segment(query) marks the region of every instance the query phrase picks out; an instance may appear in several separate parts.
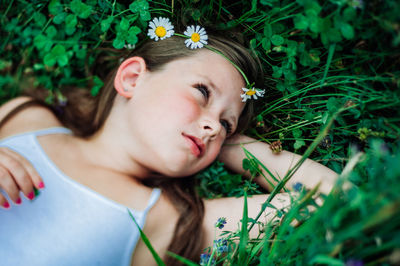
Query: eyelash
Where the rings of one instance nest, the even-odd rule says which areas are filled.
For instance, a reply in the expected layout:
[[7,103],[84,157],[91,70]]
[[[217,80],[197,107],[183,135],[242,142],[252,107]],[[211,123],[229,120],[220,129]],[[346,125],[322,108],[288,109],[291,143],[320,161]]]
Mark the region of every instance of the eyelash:
[[210,91],[207,86],[202,84],[203,83],[196,83],[194,87],[196,88],[202,93],[207,101],[210,96]]
[[229,122],[225,120],[221,120],[221,125],[225,128],[227,136],[228,135],[232,133],[232,126],[230,122],[229,124]]
[[[201,83],[196,83],[194,87],[200,91],[206,100],[208,100],[210,96],[210,91],[207,86]],[[223,127],[225,128],[227,136],[228,135],[232,132],[232,127],[231,123],[230,123],[226,120],[221,120],[220,122]]]

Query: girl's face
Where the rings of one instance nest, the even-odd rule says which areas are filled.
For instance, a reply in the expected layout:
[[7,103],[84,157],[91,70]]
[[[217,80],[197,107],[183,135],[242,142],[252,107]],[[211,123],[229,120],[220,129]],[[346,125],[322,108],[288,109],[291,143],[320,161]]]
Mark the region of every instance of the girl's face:
[[135,144],[135,152],[134,157],[137,162],[150,170],[167,176],[178,177],[191,175],[206,167],[215,160],[225,139],[236,130],[239,117],[244,107],[240,97],[241,88],[245,86],[242,77],[232,64],[220,55],[204,49],[194,55],[173,61],[165,65],[161,70],[154,72],[145,71],[137,78],[132,97],[129,101],[129,129]]

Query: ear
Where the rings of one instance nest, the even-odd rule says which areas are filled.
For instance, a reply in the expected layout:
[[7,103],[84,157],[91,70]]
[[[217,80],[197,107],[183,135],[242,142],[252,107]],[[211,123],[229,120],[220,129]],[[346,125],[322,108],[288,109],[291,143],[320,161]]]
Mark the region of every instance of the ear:
[[122,62],[118,69],[117,73],[114,80],[114,87],[120,95],[124,97],[130,99],[133,95],[133,90],[135,87],[138,79],[146,70],[146,64],[143,58],[135,56],[136,57],[131,57]]

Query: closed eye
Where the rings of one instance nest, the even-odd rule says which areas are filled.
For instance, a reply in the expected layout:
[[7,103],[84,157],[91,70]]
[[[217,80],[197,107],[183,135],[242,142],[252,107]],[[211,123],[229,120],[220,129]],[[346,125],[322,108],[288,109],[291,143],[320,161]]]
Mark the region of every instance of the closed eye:
[[210,96],[210,91],[207,86],[200,83],[198,83],[193,86],[200,91],[203,95],[206,100],[208,100]]
[[232,124],[230,123],[226,120],[221,120],[220,122],[223,127],[224,127],[226,131],[226,135],[230,135],[232,132]]

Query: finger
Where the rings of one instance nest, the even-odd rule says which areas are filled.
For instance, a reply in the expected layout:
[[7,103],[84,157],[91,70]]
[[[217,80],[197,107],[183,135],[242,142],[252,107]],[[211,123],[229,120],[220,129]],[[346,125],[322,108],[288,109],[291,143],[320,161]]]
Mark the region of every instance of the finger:
[[32,165],[26,158],[19,154],[9,149],[5,148],[1,150],[18,161],[23,165],[23,167],[27,172],[30,177],[36,189],[43,189],[45,186],[43,180]]
[[0,206],[5,209],[9,209],[10,207],[10,205],[6,198],[0,193]]
[[0,165],[0,188],[2,188],[3,189],[5,193],[7,193],[11,200],[15,202],[15,203],[20,205],[21,201],[19,193],[19,189],[14,179],[10,174],[7,169]]
[[[22,164],[17,160],[12,157],[14,156],[9,156],[5,155],[4,152],[0,152],[0,165],[2,168],[3,182],[8,182],[5,184],[9,185],[8,189],[12,190],[7,192],[11,198],[11,194],[8,193],[14,192],[14,186],[9,182],[11,178],[16,185],[18,190],[21,190],[28,199],[32,200],[34,197],[34,189],[32,181],[30,177]],[[12,197],[13,201],[17,200],[17,198],[13,199]]]

